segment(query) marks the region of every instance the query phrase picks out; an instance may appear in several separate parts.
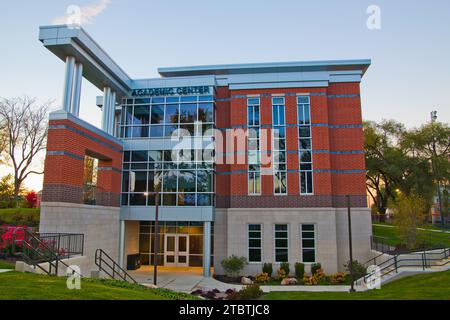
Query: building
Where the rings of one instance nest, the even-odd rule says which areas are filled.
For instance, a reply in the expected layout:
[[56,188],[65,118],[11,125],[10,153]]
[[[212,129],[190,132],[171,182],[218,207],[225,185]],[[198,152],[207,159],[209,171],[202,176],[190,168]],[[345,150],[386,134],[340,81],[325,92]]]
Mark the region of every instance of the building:
[[[214,266],[214,273],[223,273],[220,262],[232,254],[248,258],[247,274],[260,272],[262,263],[303,262],[308,265],[320,261],[328,274],[342,269],[348,259],[347,194],[352,208],[354,258],[363,261],[369,258],[371,229],[370,211],[367,206],[360,91],[360,82],[371,60],[290,62],[163,68],[159,68],[160,79],[131,79],[83,29],[66,26],[40,27],[40,42],[66,64],[62,109],[50,114],[41,217],[41,232],[76,232],[85,234],[85,252],[92,256],[96,248],[103,248],[123,264],[128,254],[141,253],[145,265],[153,262],[156,190],[160,192],[159,220],[161,224],[160,248],[157,259],[160,265],[180,267],[202,267],[206,276]],[[104,92],[96,101],[103,111],[102,130],[78,118],[83,77]],[[173,149],[175,153],[185,158],[173,158]]]

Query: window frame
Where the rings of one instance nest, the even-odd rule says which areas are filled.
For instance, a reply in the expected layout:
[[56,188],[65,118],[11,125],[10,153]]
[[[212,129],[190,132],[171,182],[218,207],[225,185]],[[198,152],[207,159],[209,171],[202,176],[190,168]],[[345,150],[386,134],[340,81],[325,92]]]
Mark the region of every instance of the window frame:
[[[290,252],[289,246],[290,248],[289,241],[289,237],[290,231],[289,233],[290,225],[289,223],[276,223],[274,224],[273,225],[273,254],[274,262],[277,263],[289,262],[289,250]],[[283,238],[277,238],[276,235],[276,226],[279,225],[284,225],[288,228],[286,228],[287,238],[286,236],[287,244],[287,248],[286,246],[287,254],[287,261],[277,261],[276,249],[280,247],[277,247],[276,244],[276,240],[279,239],[285,239]]]
[[[308,94],[298,94],[296,98],[297,108],[297,123],[298,145],[299,151],[298,155],[299,159],[299,191],[300,195],[309,196],[314,195],[314,173],[313,150],[312,123],[311,114],[311,96]],[[300,109],[303,114],[303,118],[305,118],[305,108],[307,105],[309,113],[308,115],[309,123],[306,123],[300,120]],[[303,152],[310,152],[311,156],[311,162],[302,162],[302,156]],[[300,136],[300,128],[309,128],[309,136],[307,137]],[[302,148],[301,140],[306,140],[309,139],[309,147],[311,148],[305,149]],[[311,166],[311,169],[306,170],[302,168],[302,164],[309,165]],[[306,98],[308,99],[308,103],[300,102],[300,98]],[[302,182],[305,180],[305,188],[307,189],[302,189]],[[311,191],[312,192],[308,192],[309,186]],[[311,179],[308,178],[310,173]],[[301,177],[304,175],[305,179]]]
[[[317,263],[317,255],[318,251],[317,246],[317,224],[315,223],[301,223],[300,226],[300,247],[301,259],[302,263],[309,265],[312,264]],[[304,248],[303,245],[303,240],[312,240],[312,238],[303,238],[303,226],[313,226],[314,238],[314,248],[308,247]],[[304,254],[303,250],[306,249],[314,249],[314,258],[315,258],[313,262],[305,262],[304,258]]]
[[[247,240],[247,259],[250,265],[251,264],[258,264],[262,263],[263,259],[263,247],[264,249],[263,242],[263,224],[261,223],[247,223],[247,232],[246,236]],[[259,225],[260,227],[259,234],[260,232],[260,238],[250,238],[250,226],[252,225]],[[260,261],[250,261],[250,249],[259,249],[260,251]],[[259,239],[260,241],[260,246],[259,248],[255,247],[250,247],[250,239]]]

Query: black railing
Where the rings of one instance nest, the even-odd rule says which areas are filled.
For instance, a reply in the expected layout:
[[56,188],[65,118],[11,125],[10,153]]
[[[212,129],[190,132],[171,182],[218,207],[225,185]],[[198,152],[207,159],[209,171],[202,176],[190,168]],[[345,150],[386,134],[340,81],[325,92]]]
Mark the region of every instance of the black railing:
[[368,274],[363,277],[363,280],[366,284],[368,278],[374,276],[381,278],[390,274],[394,272],[398,274],[399,269],[407,267],[408,268],[414,267],[418,268],[422,268],[422,270],[433,267],[442,267],[450,263],[448,259],[450,256],[450,248],[446,248],[442,250],[433,250],[436,252],[428,251],[418,252],[414,252],[398,254],[390,258],[383,262],[378,265],[379,268],[380,269]]
[[390,238],[377,236],[371,236],[371,249],[383,253],[392,254],[405,253],[428,250],[439,249],[443,249],[448,247],[449,245],[439,237],[440,233],[436,234],[431,233],[425,235],[420,233],[417,238],[418,238],[417,243],[414,248],[410,249],[403,245],[399,245],[399,240],[394,238]]
[[131,282],[137,284],[137,281],[132,277],[103,250],[101,249],[97,249],[95,255],[95,263],[99,268],[99,272],[103,271],[106,274],[113,279],[121,278],[121,280]]
[[[12,250],[14,255],[20,256],[26,263],[40,269],[44,272],[49,275],[53,274],[58,275],[59,263],[68,268],[70,267],[61,259],[65,259],[75,255],[83,255],[84,239],[84,235],[78,234],[42,234],[34,233],[26,229],[22,228],[23,232],[23,240],[16,239],[16,234],[14,234],[12,243],[13,245]],[[47,264],[48,269],[45,268],[45,264]],[[17,251],[20,247],[21,251]]]
[[371,249],[382,253],[389,253],[394,252],[396,248],[395,247],[391,245],[392,241],[392,239],[378,236],[371,236]]
[[75,234],[53,233],[40,233],[38,235],[41,240],[56,253],[60,259],[68,259],[74,256],[79,255],[83,255],[84,251],[84,234]]

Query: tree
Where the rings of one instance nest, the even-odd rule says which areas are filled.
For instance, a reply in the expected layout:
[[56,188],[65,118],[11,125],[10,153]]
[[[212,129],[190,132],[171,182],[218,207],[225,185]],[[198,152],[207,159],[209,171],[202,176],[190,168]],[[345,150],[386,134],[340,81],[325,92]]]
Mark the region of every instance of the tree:
[[450,128],[448,124],[437,122],[431,122],[409,132],[406,136],[403,142],[403,147],[410,150],[410,152],[424,160],[424,166],[428,166],[428,170],[431,174],[434,186],[433,190],[431,190],[431,194],[439,192],[440,201],[442,201],[443,216],[448,215],[448,207],[445,203],[445,196],[442,194],[440,186],[444,186],[444,190],[448,189],[450,181],[450,163],[449,159],[450,147]]
[[32,169],[34,160],[39,153],[45,149],[47,133],[47,117],[51,102],[37,105],[35,99],[26,96],[24,97],[10,99],[0,98],[0,126],[6,136],[6,147],[3,153],[8,164],[13,168],[14,190],[14,198],[17,202],[21,187],[26,178],[31,174],[43,174],[43,172],[39,172]]
[[416,137],[413,133],[415,129],[411,130],[406,130],[402,124],[393,120],[385,121],[380,123],[370,122],[364,122],[366,164],[367,170],[367,191],[372,198],[378,212],[384,214],[390,201],[395,201],[399,192],[407,196],[414,194],[421,194],[427,206],[430,207],[433,194],[433,178],[429,163],[429,158],[424,156],[422,151],[417,150],[418,141]]
[[0,180],[0,201],[5,202],[9,202],[13,200],[14,196],[14,188],[13,177],[11,174],[7,174],[9,175],[3,176]]
[[374,122],[364,122],[365,145],[365,149],[367,173],[367,191],[373,200],[378,212],[384,215],[389,201],[395,199],[396,180],[397,182],[402,170],[398,165],[399,161],[402,156],[397,147],[398,143],[402,135],[405,130],[403,125],[393,120],[389,120],[378,124]]
[[393,205],[394,209],[394,222],[398,227],[400,239],[409,249],[413,249],[417,244],[417,229],[424,221],[427,215],[427,211],[426,204],[423,198],[414,194],[407,196],[401,194]]

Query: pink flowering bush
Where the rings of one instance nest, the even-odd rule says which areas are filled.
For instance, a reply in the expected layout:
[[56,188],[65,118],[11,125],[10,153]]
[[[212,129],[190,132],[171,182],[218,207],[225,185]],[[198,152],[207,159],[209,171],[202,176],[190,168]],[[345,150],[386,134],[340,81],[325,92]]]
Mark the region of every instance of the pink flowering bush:
[[15,234],[16,243],[15,244],[18,248],[22,247],[25,235],[25,231],[26,227],[20,226],[10,226],[4,225],[0,227],[0,251],[6,252],[10,254],[11,256],[12,252],[12,248],[14,235]]

